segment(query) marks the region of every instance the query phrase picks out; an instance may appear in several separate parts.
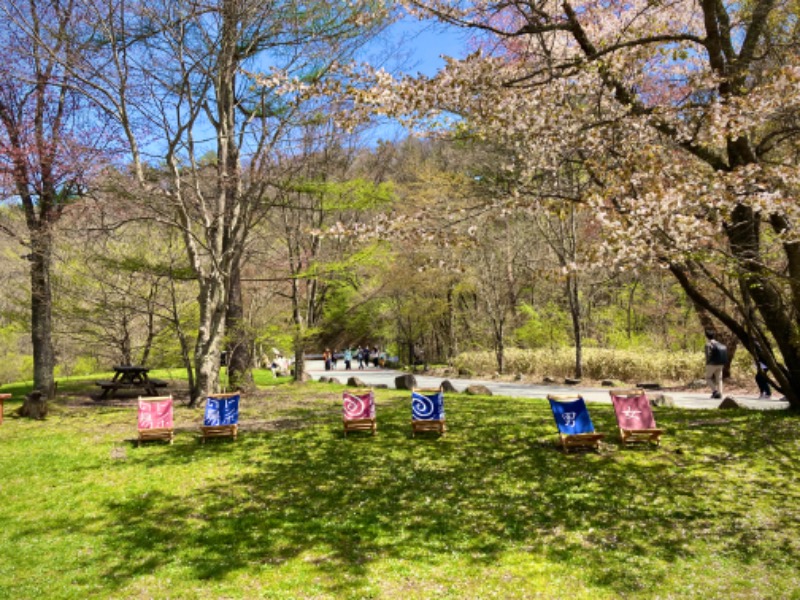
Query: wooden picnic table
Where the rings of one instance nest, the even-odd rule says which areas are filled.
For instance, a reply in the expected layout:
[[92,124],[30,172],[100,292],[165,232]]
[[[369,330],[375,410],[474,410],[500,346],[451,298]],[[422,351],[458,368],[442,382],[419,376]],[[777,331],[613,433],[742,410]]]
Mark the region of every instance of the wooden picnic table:
[[2,424],[3,420],[3,405],[5,400],[11,398],[13,394],[0,394],[0,424]]
[[148,376],[149,369],[143,366],[129,365],[118,365],[113,367],[115,374],[111,380],[94,382],[104,390],[99,398],[103,399],[113,397],[119,389],[143,389],[148,396],[156,396],[158,388],[166,387],[167,383],[161,380],[153,379]]

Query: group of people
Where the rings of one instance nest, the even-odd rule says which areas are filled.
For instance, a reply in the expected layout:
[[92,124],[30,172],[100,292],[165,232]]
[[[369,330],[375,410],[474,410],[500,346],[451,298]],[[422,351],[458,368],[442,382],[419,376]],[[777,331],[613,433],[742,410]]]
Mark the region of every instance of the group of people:
[[[723,370],[728,361],[728,354],[727,347],[717,339],[714,331],[708,330],[704,332],[707,339],[705,348],[706,368],[706,380],[712,390],[711,399],[721,399],[723,395]],[[767,375],[767,365],[761,360],[760,349],[757,345],[755,365],[756,371],[755,380],[759,390],[759,399],[766,399],[771,397],[771,390]]]
[[[348,347],[340,354],[345,364],[345,370],[352,370],[352,365],[354,360],[358,363],[358,369],[363,370],[371,365],[375,367],[381,367],[385,365],[386,357],[385,353],[374,346],[370,349],[367,345],[363,347],[359,346],[354,349]],[[326,371],[337,370],[338,358],[339,354],[336,349],[332,350],[327,347],[323,353],[323,359]]]

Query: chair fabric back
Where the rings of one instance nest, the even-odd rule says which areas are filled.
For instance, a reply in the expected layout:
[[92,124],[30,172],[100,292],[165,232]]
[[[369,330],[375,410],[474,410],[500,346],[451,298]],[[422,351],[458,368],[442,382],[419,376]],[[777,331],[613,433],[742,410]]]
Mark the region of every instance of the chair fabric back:
[[643,391],[639,393],[633,394],[618,395],[612,392],[611,397],[618,423],[621,428],[626,430],[647,429],[652,429],[656,428],[655,420],[648,399]]
[[375,411],[374,394],[371,390],[362,392],[353,392],[343,391],[343,420],[375,419]]
[[169,429],[173,428],[173,401],[171,397],[155,400],[139,399],[138,404],[138,428],[143,430],[150,429]]
[[412,420],[445,420],[444,402],[443,392],[441,390],[428,392],[416,391],[412,391]]
[[210,396],[207,398],[204,417],[204,426],[209,427],[238,424],[240,394],[232,395],[218,397]]
[[548,398],[559,432],[566,435],[571,435],[589,433],[594,433],[594,428],[587,408],[584,399],[579,396],[574,399],[564,400],[559,400],[552,398]]

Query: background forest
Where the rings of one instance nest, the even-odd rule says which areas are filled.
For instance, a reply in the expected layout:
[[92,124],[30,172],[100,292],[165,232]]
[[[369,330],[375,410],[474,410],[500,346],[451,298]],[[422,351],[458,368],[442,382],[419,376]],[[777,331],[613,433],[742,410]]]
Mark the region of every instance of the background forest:
[[[255,367],[271,363],[274,348],[293,354],[293,313],[301,306],[308,328],[303,348],[316,354],[326,347],[378,346],[408,365],[415,359],[429,364],[456,363],[463,352],[474,356],[462,362],[485,372],[537,373],[536,364],[507,363],[517,349],[565,350],[561,365],[574,372],[576,335],[582,347],[661,354],[682,351],[696,355],[702,345],[702,331],[694,310],[674,281],[659,268],[620,273],[590,264],[599,237],[580,207],[501,214],[468,212],[484,192],[480,172],[492,168],[486,153],[464,144],[412,139],[373,147],[337,148],[317,157],[319,172],[313,177],[297,179],[285,199],[270,199],[242,255],[242,337]],[[65,210],[56,230],[53,277],[57,376],[89,374],[116,364],[144,364],[154,367],[190,367],[198,322],[195,281],[175,230],[139,213],[109,228],[104,224],[107,214],[124,215],[127,201],[110,195],[74,199]],[[2,275],[5,290],[2,311],[2,382],[29,379],[32,365],[24,248],[4,237]],[[17,206],[4,206],[4,219],[21,229],[23,216]],[[375,221],[388,218],[395,226],[391,236],[374,235]],[[679,377],[699,371],[700,359],[694,356]],[[580,272],[564,272],[565,260],[581,262]],[[474,354],[485,353],[476,363]]]
[[[715,329],[744,367],[758,357],[792,405],[800,406],[800,347],[796,324],[800,303],[800,247],[793,226],[797,209],[797,23],[794,3],[621,7],[476,3],[354,1],[304,4],[265,1],[37,0],[2,5],[0,88],[0,163],[3,297],[0,309],[0,382],[32,377],[34,388],[51,397],[57,376],[89,373],[118,362],[186,369],[192,406],[220,386],[221,365],[233,387],[249,387],[252,367],[269,362],[276,351],[293,356],[301,378],[305,353],[363,345],[380,348],[404,364],[449,364],[470,372],[686,380],[701,374],[702,329]],[[471,32],[467,46],[477,50],[460,60],[448,59],[435,76],[409,76],[401,61],[415,50],[409,43],[389,47],[387,31],[415,16]],[[41,417],[44,408],[27,399],[22,414]],[[399,136],[387,124],[387,117],[408,126]],[[559,367],[543,361],[564,356]]]

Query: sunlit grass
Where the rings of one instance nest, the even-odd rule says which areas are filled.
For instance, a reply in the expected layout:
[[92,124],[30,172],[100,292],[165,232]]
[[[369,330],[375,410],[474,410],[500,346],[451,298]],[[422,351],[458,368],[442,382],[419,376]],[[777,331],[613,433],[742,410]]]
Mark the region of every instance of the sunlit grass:
[[[0,598],[195,598],[201,596],[235,598],[791,598],[800,595],[800,488],[797,484],[798,417],[781,412],[730,412],[659,409],[656,420],[669,431],[659,449],[619,449],[611,407],[590,405],[597,429],[610,434],[600,453],[565,455],[555,449],[553,420],[545,401],[453,396],[447,397],[448,435],[410,437],[410,401],[402,391],[377,391],[379,433],[341,435],[341,386],[280,384],[243,398],[240,440],[196,441],[202,411],[176,403],[176,443],[135,447],[135,399],[130,396],[104,403],[90,399],[91,381],[73,382],[44,423],[8,417],[21,401],[16,387],[0,429]],[[181,398],[180,381],[170,385]]]

